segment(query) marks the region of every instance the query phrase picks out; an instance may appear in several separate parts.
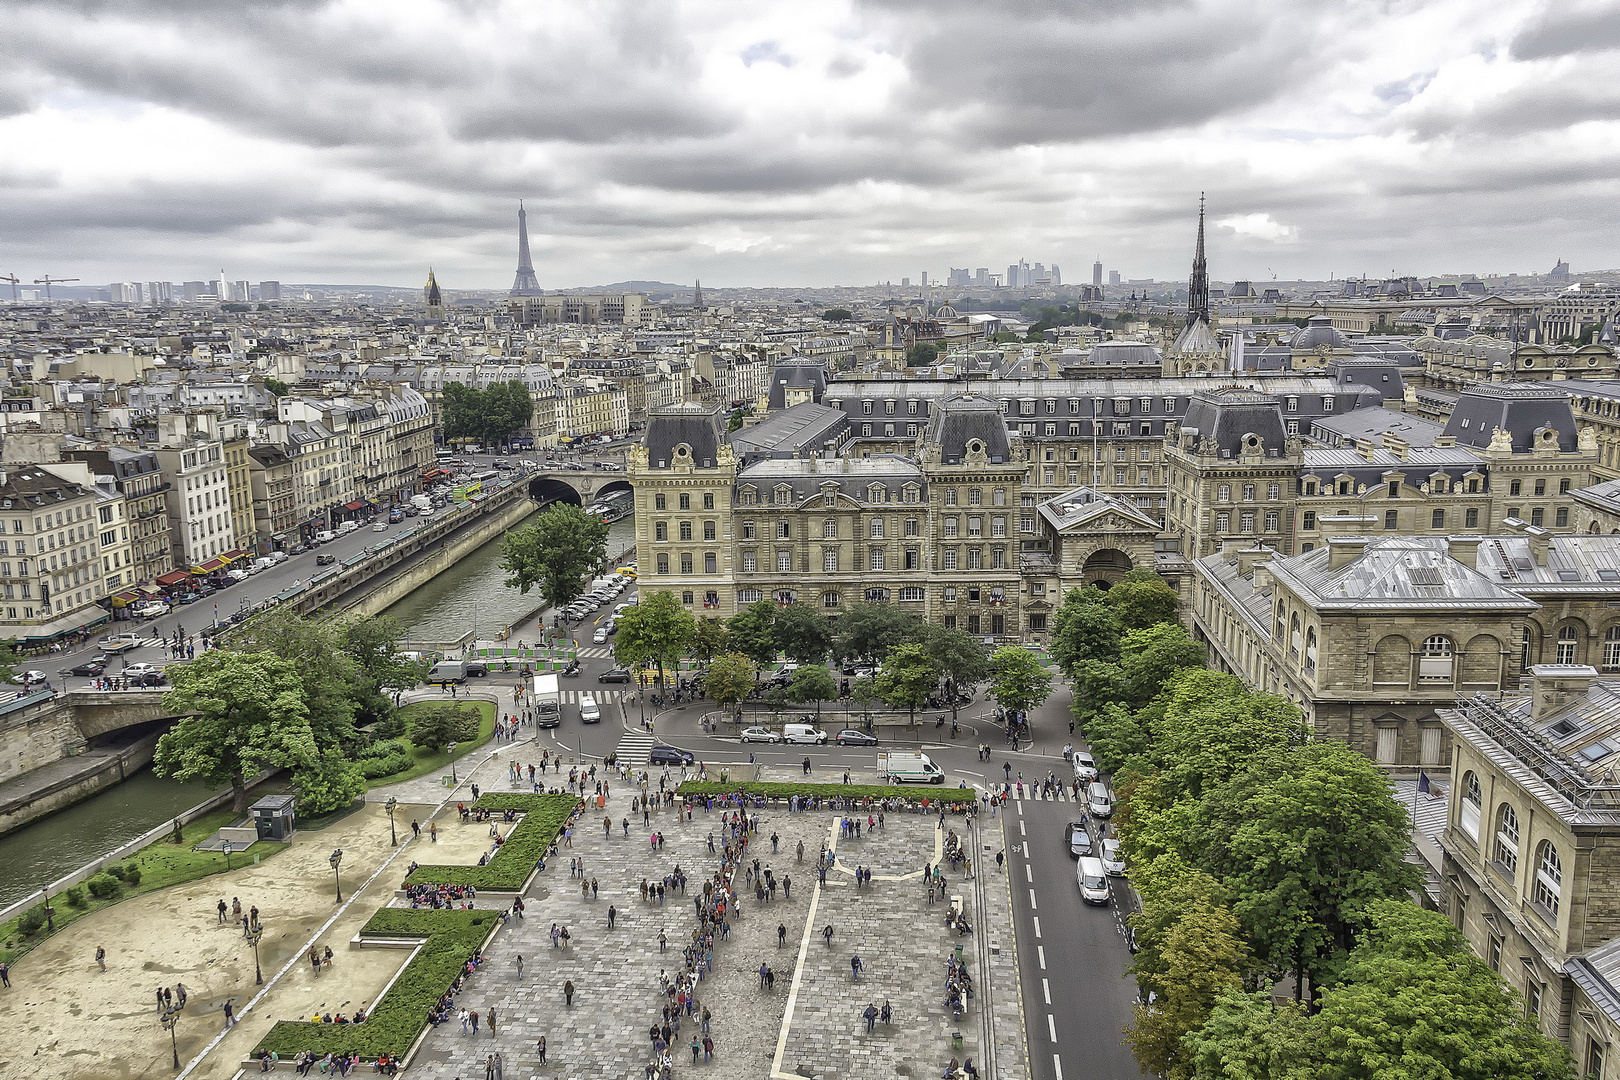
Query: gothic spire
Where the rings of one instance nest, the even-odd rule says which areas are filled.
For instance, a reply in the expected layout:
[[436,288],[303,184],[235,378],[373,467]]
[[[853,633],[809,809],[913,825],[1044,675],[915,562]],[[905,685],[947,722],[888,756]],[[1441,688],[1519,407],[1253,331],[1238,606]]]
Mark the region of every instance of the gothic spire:
[[509,293],[513,296],[529,296],[540,295],[541,291],[532,265],[526,221],[526,212],[521,201],[518,215],[519,247],[518,264],[513,287]]
[[696,280],[695,285],[693,303],[693,308],[700,311],[704,309],[704,298],[700,280]]
[[1201,192],[1196,246],[1189,287],[1187,323],[1189,327],[1196,322],[1210,323],[1210,299],[1205,250],[1205,196]]

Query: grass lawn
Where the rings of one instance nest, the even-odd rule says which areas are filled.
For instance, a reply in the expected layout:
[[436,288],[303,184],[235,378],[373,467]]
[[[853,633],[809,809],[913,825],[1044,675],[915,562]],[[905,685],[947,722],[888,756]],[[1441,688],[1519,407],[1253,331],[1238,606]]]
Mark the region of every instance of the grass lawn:
[[[474,739],[458,742],[454,758],[459,759],[486,742],[493,736],[496,703],[485,701],[454,701],[448,698],[443,702],[416,702],[402,707],[398,712],[407,722],[415,712],[445,704],[470,705],[478,710],[480,719],[477,733]],[[368,789],[409,780],[438,771],[449,769],[452,756],[446,751],[432,752],[413,747],[411,751],[413,763],[410,767],[397,773],[367,781]]]
[[[83,884],[85,907],[74,907],[63,894],[51,896],[55,928],[59,930],[80,917],[128,898],[225,871],[226,865],[223,854],[193,851],[192,847],[240,817],[227,809],[201,817],[183,827],[181,843],[175,844],[166,836],[121,861],[120,865],[141,870],[140,885],[124,885],[115,896],[102,901],[91,897]],[[0,926],[0,958],[9,964],[48,937],[44,929],[25,935],[18,926],[20,916]],[[254,858],[267,858],[285,849],[286,845],[274,842],[256,842],[244,851],[231,854],[230,865],[237,868]]]

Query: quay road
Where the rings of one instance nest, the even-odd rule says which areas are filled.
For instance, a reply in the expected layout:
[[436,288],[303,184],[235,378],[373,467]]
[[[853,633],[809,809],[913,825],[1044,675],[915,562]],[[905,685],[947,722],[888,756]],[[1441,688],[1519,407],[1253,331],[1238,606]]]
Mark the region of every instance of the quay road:
[[[1010,879],[1032,1080],[1146,1080],[1122,1038],[1136,997],[1134,981],[1124,975],[1131,958],[1123,931],[1131,896],[1123,879],[1112,879],[1114,902],[1106,908],[1082,903],[1064,834],[1067,822],[1087,819],[1083,802],[1033,799],[1027,784],[1023,800],[1014,796],[1005,809],[1006,871]],[[579,677],[559,680],[565,694],[561,727],[537,733],[540,745],[600,757],[618,750],[624,758],[644,761],[649,739],[641,732],[626,684],[599,684],[596,677],[613,665],[606,646],[588,647],[592,628],[612,610],[606,607],[577,627],[582,667]],[[1028,779],[1054,772],[1061,779],[1072,779],[1072,770],[1060,753],[1068,740],[1069,690],[1060,681],[1049,702],[1031,716],[1036,752],[1008,752],[994,725],[981,728],[976,739],[968,723],[955,744],[925,720],[920,734],[927,752],[949,774],[984,788],[1005,778],[1004,763]],[[660,712],[654,724],[657,742],[686,749],[708,764],[756,760],[793,766],[809,756],[818,781],[835,783],[845,767],[872,768],[873,748],[738,743],[734,738],[702,733],[698,719],[714,705],[701,702]],[[603,723],[585,726],[579,721],[578,693],[593,693],[602,704]],[[975,748],[979,741],[994,746],[990,762],[979,762]],[[962,708],[964,721],[989,706],[978,703]],[[1099,821],[1089,825],[1094,840],[1100,839]],[[830,716],[825,728],[833,735],[837,728]],[[516,681],[492,672],[491,681]],[[993,860],[980,868],[994,874]],[[768,712],[758,722],[770,727]]]

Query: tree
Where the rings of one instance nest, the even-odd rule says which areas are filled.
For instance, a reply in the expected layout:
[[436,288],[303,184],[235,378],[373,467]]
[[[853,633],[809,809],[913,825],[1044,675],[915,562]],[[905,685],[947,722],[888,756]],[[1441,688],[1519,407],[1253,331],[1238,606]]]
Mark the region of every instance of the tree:
[[972,687],[984,681],[989,675],[989,654],[981,641],[962,630],[924,623],[922,645],[938,670],[944,672],[951,698],[952,719],[956,719],[958,711],[956,692],[960,689]]
[[184,781],[232,787],[234,812],[246,813],[248,781],[267,767],[303,767],[315,761],[319,753],[299,675],[291,663],[271,654],[212,649],[171,672],[173,687],[164,697],[164,707],[181,718],[159,739],[154,756],[154,772]]
[[1023,712],[1038,705],[1046,699],[1051,690],[1051,676],[1034,653],[1019,646],[1003,646],[993,653],[990,660],[991,679],[990,694],[1004,710]]
[[474,440],[492,448],[531,422],[533,405],[529,391],[522,382],[514,380],[493,384],[482,391],[454,382],[446,383],[441,396],[441,414],[447,440]]
[[1181,910],[1164,936],[1160,952],[1164,972],[1142,982],[1157,995],[1152,1004],[1138,1002],[1132,1023],[1124,1034],[1142,1071],[1164,1076],[1169,1080],[1191,1080],[1195,1063],[1183,1047],[1183,1036],[1204,1026],[1220,993],[1242,989],[1242,970],[1248,955],[1239,937],[1238,921],[1227,908],[1200,898]]
[[774,648],[800,664],[809,664],[824,661],[832,645],[833,633],[829,620],[820,614],[813,605],[794,603],[777,611],[772,629]]
[[412,713],[407,730],[407,738],[418,747],[435,753],[444,750],[449,743],[470,740],[477,732],[479,720],[478,712],[473,706],[442,704],[418,709]]
[[823,665],[810,664],[799,668],[795,671],[787,689],[787,698],[796,703],[815,702],[817,706],[817,720],[820,720],[822,701],[837,699],[838,685],[828,668]]
[[1074,590],[1069,592],[1053,616],[1053,631],[1050,643],[1051,655],[1063,672],[1071,675],[1078,664],[1088,661],[1112,662],[1118,659],[1123,627],[1115,610],[1104,601],[1105,594],[1096,589]]
[[1156,572],[1148,569],[1133,569],[1104,594],[1108,605],[1115,613],[1121,626],[1127,630],[1136,630],[1177,621],[1179,610],[1179,596]]
[[1314,990],[1331,982],[1351,945],[1355,911],[1372,901],[1401,896],[1422,883],[1416,868],[1405,861],[1410,825],[1405,809],[1393,798],[1386,776],[1369,760],[1339,742],[1313,741],[1261,752],[1226,785],[1204,797],[1186,848],[1203,852],[1201,864],[1234,893],[1233,907],[1257,956],[1278,975],[1293,974],[1297,993],[1303,993],[1307,979]]
[[762,599],[751,604],[735,614],[727,623],[728,648],[750,658],[758,665],[771,664],[778,653],[774,626],[778,615],[778,607],[772,600]]
[[501,566],[508,574],[506,584],[526,594],[537,585],[544,605],[555,608],[564,607],[583,594],[590,578],[608,566],[607,542],[609,525],[576,505],[556,501],[541,512],[534,524],[508,532],[503,542]]
[[706,664],[727,650],[728,635],[725,623],[721,620],[709,617],[695,618],[690,648],[692,656]]
[[[1146,727],[1132,710],[1117,702],[1108,702],[1095,711],[1088,711],[1082,718],[1078,684],[1074,709],[1077,716],[1083,720],[1085,735],[1098,768],[1107,773],[1118,773],[1135,763],[1145,760],[1151,748],[1151,739]],[[1085,664],[1088,669],[1116,670],[1112,665]]]
[[664,670],[676,670],[681,657],[687,653],[694,631],[695,619],[668,590],[642,596],[638,604],[627,609],[619,619],[619,630],[615,637],[614,658],[624,667],[635,668],[652,661],[657,663],[659,685],[663,686]]
[[1268,993],[1228,991],[1219,997],[1203,1027],[1185,1035],[1185,1047],[1193,1067],[1195,1080],[1319,1080],[1318,1061],[1313,1045],[1313,1032],[1306,1010],[1296,1005],[1274,1006]]
[[1123,697],[1136,705],[1145,703],[1157,695],[1176,674],[1184,669],[1202,667],[1207,656],[1206,647],[1192,639],[1180,623],[1166,623],[1126,633],[1121,645],[1120,667],[1123,678]]
[[754,687],[757,671],[754,661],[746,655],[736,652],[731,652],[715,659],[709,667],[703,681],[703,690],[706,695],[735,714],[740,702],[745,699]]
[[323,751],[309,766],[294,772],[294,782],[297,788],[297,811],[300,816],[307,817],[333,812],[351,804],[366,791],[366,780],[359,767],[349,756],[336,749]]
[[1167,778],[1166,797],[1196,799],[1225,782],[1239,768],[1263,751],[1303,744],[1310,734],[1298,707],[1275,695],[1252,692],[1235,676],[1200,668],[1180,670],[1166,689],[1165,707],[1156,726],[1152,756]]
[[354,656],[347,650],[342,617],[305,617],[285,606],[256,616],[230,630],[229,648],[249,653],[266,651],[289,662],[300,679],[302,699],[308,713],[310,728],[319,750],[353,748],[361,741],[355,729],[355,713],[374,692]]
[[916,707],[922,704],[937,685],[939,672],[934,660],[920,643],[911,642],[897,645],[890,650],[882,668],[873,680],[877,698],[893,708],[906,708],[910,719],[914,723]]
[[286,382],[272,378],[265,378],[263,382],[264,387],[268,392],[277,397],[281,397],[285,396],[290,392],[290,388]]
[[822,313],[822,317],[825,321],[834,322],[848,322],[852,318],[852,314],[850,310],[843,308],[834,308],[826,310]]
[[885,603],[860,602],[850,606],[839,619],[835,653],[840,658],[857,657],[869,660],[880,660],[893,647],[903,642],[920,640],[923,632],[922,620]]
[[338,616],[333,621],[339,645],[357,666],[357,680],[352,692],[362,722],[374,722],[384,719],[396,705],[385,695],[389,692],[397,693],[418,685],[426,676],[431,666],[425,659],[407,660],[397,650],[405,634],[398,621],[388,615],[367,617]]
[[939,347],[931,342],[914,342],[907,350],[905,356],[906,366],[923,367],[933,364],[939,353]]

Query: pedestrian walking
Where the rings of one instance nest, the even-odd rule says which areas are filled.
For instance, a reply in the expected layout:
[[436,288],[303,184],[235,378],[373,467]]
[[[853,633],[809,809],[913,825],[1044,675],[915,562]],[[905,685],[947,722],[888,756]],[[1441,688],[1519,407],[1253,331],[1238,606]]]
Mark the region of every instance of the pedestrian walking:
[[489,1054],[486,1058],[486,1080],[495,1080],[495,1071],[494,1054]]
[[834,931],[832,926],[829,924],[823,928],[822,934],[829,949],[831,948]]
[[524,968],[524,963],[522,955],[518,954],[516,957],[516,963],[517,973],[520,979],[522,977]]
[[858,982],[859,976],[862,969],[862,962],[857,953],[851,957],[852,978],[852,982]]
[[565,1006],[571,1006],[572,1001],[575,991],[574,986],[570,980],[564,982],[563,990],[565,1001]]
[[413,838],[419,837],[421,830],[421,826],[419,821],[414,818],[411,822],[411,827],[413,835]]
[[780,948],[784,946],[787,932],[785,924],[779,923],[778,932],[778,947]]
[[658,936],[659,948],[660,953],[666,951],[667,945],[667,934],[662,928]]
[[95,951],[95,959],[101,972],[106,972],[106,965],[105,960],[106,952],[103,947],[98,946]]
[[609,930],[614,929],[616,917],[616,907],[610,904],[607,914],[607,925]]
[[223,1011],[225,1019],[225,1027],[228,1031],[236,1022],[234,1012],[234,998],[227,998],[223,1006]]
[[430,841],[435,844],[437,840],[437,832],[436,823],[430,822],[429,829]]
[[873,1033],[876,1020],[878,1017],[879,1013],[875,1006],[869,1002],[862,1014],[866,1021],[866,1032],[869,1034]]
[[496,1007],[492,1005],[488,1010],[486,1018],[489,1030],[492,1037],[496,1035],[497,1015]]
[[471,1031],[474,1036],[478,1035],[480,1020],[480,1013],[475,1009],[469,1011],[469,1016],[471,1027]]
[[4,962],[0,962],[0,987],[6,988],[10,988],[9,967],[9,963]]

